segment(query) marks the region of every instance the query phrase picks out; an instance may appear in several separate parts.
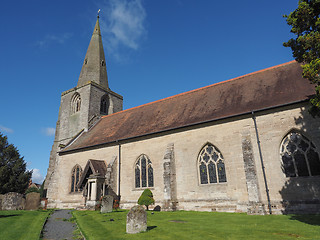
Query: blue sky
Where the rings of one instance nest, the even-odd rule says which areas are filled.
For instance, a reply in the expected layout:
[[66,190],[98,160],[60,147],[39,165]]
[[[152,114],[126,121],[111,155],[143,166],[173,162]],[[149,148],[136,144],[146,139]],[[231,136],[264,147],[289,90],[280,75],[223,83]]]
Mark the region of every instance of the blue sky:
[[0,132],[8,136],[8,140],[16,146],[27,163],[29,169],[34,169],[34,181],[39,182],[45,176],[49,161],[49,157],[54,138],[54,130],[58,115],[61,93],[76,86],[84,58],[96,20],[97,10],[101,9],[100,18],[110,89],[124,96],[124,109],[133,107],[256,71],[293,60],[291,50],[283,47],[282,43],[293,36],[282,15],[290,13],[297,7],[298,0],[231,0],[225,1],[203,0],[77,0],[58,0],[52,1],[44,0],[18,1],[2,1],[0,11],[0,66],[1,96]]

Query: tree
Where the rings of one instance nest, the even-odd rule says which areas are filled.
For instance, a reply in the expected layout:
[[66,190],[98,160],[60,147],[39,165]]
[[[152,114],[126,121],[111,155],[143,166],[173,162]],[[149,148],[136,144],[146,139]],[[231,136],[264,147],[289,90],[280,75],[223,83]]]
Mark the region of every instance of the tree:
[[25,192],[25,194],[27,194],[33,192],[40,193],[40,190],[36,187],[32,187],[28,188]]
[[320,10],[320,0],[299,0],[298,8],[296,9],[288,15],[284,15],[288,24],[292,27],[290,31],[296,35],[295,39],[291,39],[283,44],[286,47],[291,47],[293,55],[297,62],[302,63],[303,72],[302,76],[307,79],[312,83],[315,84],[315,96],[309,100],[312,105],[310,113],[314,116],[320,116],[320,76],[319,78],[320,70],[320,16],[319,18]]
[[4,194],[8,192],[13,192],[24,193],[27,188],[32,175],[32,171],[26,171],[26,164],[16,148],[13,144],[9,144],[6,137],[0,133],[0,194]]
[[145,205],[148,211],[148,206],[154,204],[155,200],[153,199],[153,195],[150,189],[145,189],[141,195],[138,200],[138,204],[141,205]]

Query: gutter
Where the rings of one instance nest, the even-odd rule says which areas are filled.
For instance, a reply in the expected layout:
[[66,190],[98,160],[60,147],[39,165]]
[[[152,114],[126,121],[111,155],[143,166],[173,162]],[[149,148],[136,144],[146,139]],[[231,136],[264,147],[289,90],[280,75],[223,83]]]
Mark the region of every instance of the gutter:
[[119,164],[118,167],[118,198],[120,199],[118,199],[120,203],[121,193],[120,195],[120,190],[121,174],[121,145],[119,141],[117,139],[116,142],[117,143],[119,147],[118,158],[119,159],[118,164]]
[[121,141],[126,141],[131,140],[137,138],[149,136],[156,134],[168,132],[169,131],[191,127],[199,125],[227,119],[246,115],[252,115],[252,111],[256,113],[281,107],[283,107],[293,105],[299,103],[306,102],[309,100],[307,99],[303,100],[301,100],[289,103],[277,105],[276,106],[268,107],[256,110],[252,110],[247,112],[242,113],[219,118],[215,119],[208,120],[190,124],[188,125],[177,127],[167,129],[155,132],[153,132],[136,136],[125,138],[120,139],[108,142],[101,143],[84,147],[62,151],[58,152],[61,154],[66,154],[71,153],[77,151],[84,150],[108,144],[113,144],[111,143],[117,144]]

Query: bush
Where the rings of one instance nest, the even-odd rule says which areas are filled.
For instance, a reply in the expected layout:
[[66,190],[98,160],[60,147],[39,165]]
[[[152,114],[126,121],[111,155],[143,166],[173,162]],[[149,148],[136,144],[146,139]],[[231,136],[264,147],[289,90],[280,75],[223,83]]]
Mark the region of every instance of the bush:
[[26,194],[33,192],[41,193],[39,192],[41,191],[37,188],[35,187],[31,187],[27,189],[25,193]]
[[138,200],[138,204],[141,205],[145,205],[148,211],[148,206],[154,204],[155,200],[153,199],[153,195],[150,189],[145,189],[141,195]]

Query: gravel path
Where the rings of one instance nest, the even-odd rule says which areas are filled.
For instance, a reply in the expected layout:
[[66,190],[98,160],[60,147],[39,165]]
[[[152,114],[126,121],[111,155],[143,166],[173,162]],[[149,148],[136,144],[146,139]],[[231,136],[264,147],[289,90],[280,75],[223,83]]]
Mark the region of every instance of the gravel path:
[[44,227],[43,232],[43,240],[62,240],[60,239],[67,240],[72,240],[73,235],[73,231],[77,229],[76,224],[72,223],[73,222],[66,221],[66,219],[70,219],[72,216],[70,212],[70,210],[55,210],[48,219]]

